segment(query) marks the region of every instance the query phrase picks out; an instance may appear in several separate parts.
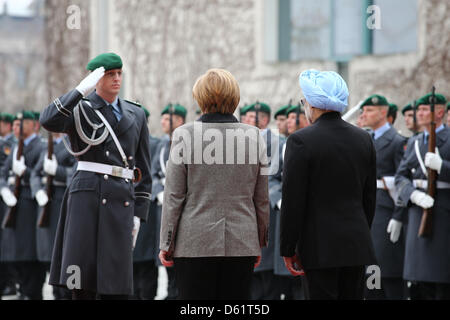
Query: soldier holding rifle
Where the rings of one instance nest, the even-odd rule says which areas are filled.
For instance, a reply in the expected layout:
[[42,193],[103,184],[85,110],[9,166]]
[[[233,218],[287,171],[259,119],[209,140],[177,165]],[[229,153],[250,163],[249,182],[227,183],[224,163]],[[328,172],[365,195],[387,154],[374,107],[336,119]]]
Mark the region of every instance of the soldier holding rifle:
[[[23,299],[42,300],[42,286],[45,280],[45,270],[37,260],[36,239],[37,203],[31,192],[30,183],[30,174],[38,161],[43,148],[40,138],[34,132],[34,114],[26,111],[17,115],[13,124],[13,132],[19,140],[16,148],[10,154],[0,172],[0,187],[2,199],[8,207],[4,217],[2,225],[4,229],[2,233],[2,262],[12,262],[16,271],[21,293]],[[10,169],[15,174],[14,193],[9,189],[8,182]]]
[[[37,229],[36,233],[37,239],[37,252],[38,260],[44,265],[46,270],[49,271],[52,254],[60,212],[64,194],[71,178],[74,172],[74,167],[76,160],[67,150],[62,142],[62,134],[58,133],[49,133],[47,150],[44,149],[37,164],[31,174],[30,180],[32,193],[34,194],[39,206],[38,211]],[[53,294],[56,300],[71,298],[71,294],[67,289],[54,287]]]
[[[424,131],[410,140],[402,161],[397,171],[395,181],[399,197],[397,205],[409,207],[405,257],[404,279],[419,283],[417,288],[420,292],[420,296],[427,299],[450,299],[450,255],[448,241],[448,231],[450,227],[450,221],[448,217],[448,209],[450,205],[450,129],[443,124],[445,113],[446,98],[442,95],[433,93],[424,96],[417,101],[417,123],[419,127],[423,127]],[[436,179],[430,183],[435,186],[434,193],[429,194],[429,180],[435,175]],[[430,149],[435,144],[434,152]],[[421,225],[427,227],[421,229]]]

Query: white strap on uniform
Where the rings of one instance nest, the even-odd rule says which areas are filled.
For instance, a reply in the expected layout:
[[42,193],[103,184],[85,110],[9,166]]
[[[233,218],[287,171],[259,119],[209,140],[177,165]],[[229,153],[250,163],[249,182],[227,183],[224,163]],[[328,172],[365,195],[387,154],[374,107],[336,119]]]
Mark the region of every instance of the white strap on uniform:
[[418,139],[416,139],[415,144],[415,150],[416,156],[418,160],[423,173],[424,173],[425,176],[428,177],[428,173],[423,160],[421,156],[420,150],[419,147],[419,143]]
[[105,125],[113,139],[119,152],[126,167],[129,167],[127,160],[127,158],[122,148],[118,139],[109,123],[106,119],[101,113],[100,111],[96,110],[95,111],[96,113]]
[[164,175],[166,175],[166,164],[164,160],[165,148],[165,146],[163,146],[160,153],[160,160],[159,158],[160,162],[161,170]]
[[[415,188],[419,188],[422,189],[427,190],[428,186],[428,181],[426,180],[416,179],[418,180],[413,180],[413,184]],[[450,189],[450,183],[445,182],[441,181],[437,181],[436,184],[436,188],[439,189]]]
[[129,169],[115,166],[92,162],[80,161],[78,163],[77,171],[85,171],[108,175],[120,178],[132,180],[134,177],[134,171]]

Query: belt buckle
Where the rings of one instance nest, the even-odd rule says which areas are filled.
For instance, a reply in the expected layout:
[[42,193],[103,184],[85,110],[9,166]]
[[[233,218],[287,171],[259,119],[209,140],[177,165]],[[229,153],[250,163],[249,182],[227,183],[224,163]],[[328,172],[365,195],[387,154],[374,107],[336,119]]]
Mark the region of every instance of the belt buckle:
[[119,177],[119,178],[123,177],[123,168],[114,166],[112,168],[112,176]]

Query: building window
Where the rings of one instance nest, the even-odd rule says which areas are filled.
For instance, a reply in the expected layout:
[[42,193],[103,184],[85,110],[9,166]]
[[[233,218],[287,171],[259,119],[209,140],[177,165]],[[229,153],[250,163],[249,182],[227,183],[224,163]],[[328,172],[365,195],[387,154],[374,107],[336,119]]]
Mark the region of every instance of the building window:
[[[277,0],[266,0],[266,9],[265,18],[271,14],[277,16],[272,18],[271,27],[278,28],[277,36],[271,36],[271,44],[266,43],[266,47],[278,47],[277,57],[276,61],[294,61],[314,59],[342,61],[349,61],[355,56],[371,54],[379,55],[412,52],[417,50],[417,20],[418,4],[416,0]],[[379,8],[381,29],[368,29],[367,20],[373,13],[367,9],[374,5]]]

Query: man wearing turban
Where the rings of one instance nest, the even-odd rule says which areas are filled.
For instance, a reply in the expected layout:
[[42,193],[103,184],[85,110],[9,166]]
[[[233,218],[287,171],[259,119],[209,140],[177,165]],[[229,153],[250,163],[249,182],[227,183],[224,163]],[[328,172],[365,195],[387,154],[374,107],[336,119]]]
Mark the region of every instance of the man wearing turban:
[[302,99],[306,115],[312,125],[294,133],[288,138],[284,164],[282,195],[280,249],[287,268],[294,276],[307,275],[309,299],[363,299],[365,266],[375,264],[376,260],[370,233],[370,229],[375,209],[376,187],[376,159],[374,145],[368,133],[342,120],[340,114],[348,106],[348,89],[344,80],[336,72],[320,72],[316,70],[307,70],[300,75],[300,86],[306,99]]

